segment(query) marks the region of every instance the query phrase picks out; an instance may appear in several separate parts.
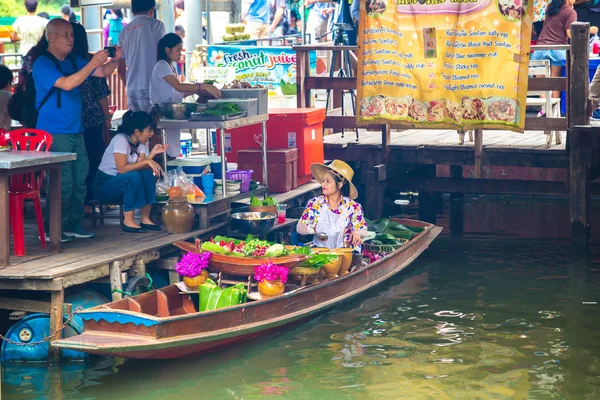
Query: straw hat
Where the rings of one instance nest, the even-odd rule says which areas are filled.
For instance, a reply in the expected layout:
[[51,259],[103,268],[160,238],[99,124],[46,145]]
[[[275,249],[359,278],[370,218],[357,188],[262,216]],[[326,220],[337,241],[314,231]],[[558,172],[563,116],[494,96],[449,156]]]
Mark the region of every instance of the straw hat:
[[349,197],[353,200],[358,197],[358,192],[355,186],[352,182],[352,180],[354,173],[353,169],[346,163],[342,161],[338,160],[334,160],[328,165],[317,163],[311,164],[311,172],[314,178],[320,183],[321,183],[324,177],[327,172],[332,172],[336,175],[349,183],[350,188],[350,192]]

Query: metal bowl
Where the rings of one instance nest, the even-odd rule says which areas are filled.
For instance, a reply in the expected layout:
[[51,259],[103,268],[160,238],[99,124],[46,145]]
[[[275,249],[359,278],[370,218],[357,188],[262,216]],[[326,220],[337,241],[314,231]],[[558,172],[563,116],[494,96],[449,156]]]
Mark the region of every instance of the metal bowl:
[[198,105],[195,103],[157,103],[156,106],[159,115],[163,118],[174,120],[185,120],[189,118],[192,112],[196,112]]
[[[264,212],[239,212],[231,215],[232,228],[246,234],[261,235],[267,232],[274,224],[277,217],[276,214]],[[251,219],[252,217],[257,218],[263,218],[261,219]]]

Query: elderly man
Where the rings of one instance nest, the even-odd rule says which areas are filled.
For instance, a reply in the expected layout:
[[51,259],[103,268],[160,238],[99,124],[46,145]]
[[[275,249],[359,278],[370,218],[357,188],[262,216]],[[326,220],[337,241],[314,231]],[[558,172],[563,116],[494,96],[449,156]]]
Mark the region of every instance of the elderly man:
[[76,161],[66,163],[61,166],[62,224],[63,233],[61,241],[69,241],[71,237],[84,238],[91,238],[95,235],[84,230],[81,225],[84,215],[84,202],[86,194],[86,178],[88,171],[88,159],[83,138],[82,113],[82,105],[79,87],[90,75],[105,77],[111,74],[116,68],[116,62],[120,56],[119,49],[114,59],[107,63],[108,51],[104,50],[97,52],[90,61],[70,54],[73,48],[74,40],[72,25],[68,21],[61,19],[54,19],[48,23],[45,34],[48,42],[48,51],[44,53],[34,62],[32,72],[36,90],[36,106],[38,116],[36,128],[49,132],[53,138],[51,151],[77,153]]
[[126,84],[128,100],[128,108],[133,111],[142,111],[149,112],[151,108],[149,93],[151,75],[157,60],[157,53],[158,41],[167,34],[164,24],[154,18],[155,0],[132,0],[132,10],[135,17],[121,32],[119,39],[119,45],[123,50],[123,58],[119,65],[119,75],[122,81]]

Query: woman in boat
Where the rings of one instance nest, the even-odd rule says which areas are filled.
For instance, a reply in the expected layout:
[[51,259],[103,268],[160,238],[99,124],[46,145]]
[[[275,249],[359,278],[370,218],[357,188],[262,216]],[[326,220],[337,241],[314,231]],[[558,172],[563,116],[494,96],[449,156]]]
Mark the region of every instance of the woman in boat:
[[[160,232],[161,228],[153,223],[150,218],[152,204],[156,202],[155,192],[156,178],[162,174],[162,170],[158,163],[153,160],[154,157],[165,152],[168,145],[157,144],[150,152],[148,144],[149,140],[153,135],[152,121],[150,115],[145,112],[134,112],[130,110],[123,115],[123,124],[119,127],[118,134],[114,136],[104,153],[94,181],[94,191],[97,199],[102,203],[114,203],[122,201],[124,210],[123,231],[130,233],[143,233],[149,230]],[[137,224],[134,219],[134,213],[135,209],[141,209],[141,224]]]
[[341,160],[334,160],[330,165],[319,164],[311,164],[311,171],[314,178],[321,184],[323,195],[314,198],[309,201],[297,225],[297,232],[302,235],[314,235],[313,245],[317,247],[334,248],[352,247],[356,251],[360,251],[363,238],[367,235],[367,227],[365,223],[362,206],[354,200],[358,197],[358,192],[352,181],[354,172],[350,166]]
[[[154,105],[160,103],[177,103],[181,102],[183,98],[194,94],[207,93],[216,98],[221,98],[221,91],[211,84],[188,84],[179,82],[175,64],[179,62],[181,57],[183,43],[181,37],[173,33],[167,33],[158,43],[158,61],[155,65],[151,76],[149,93],[151,102]],[[170,157],[178,157],[180,150],[180,129],[171,129],[167,131],[167,143],[171,145],[166,154]]]

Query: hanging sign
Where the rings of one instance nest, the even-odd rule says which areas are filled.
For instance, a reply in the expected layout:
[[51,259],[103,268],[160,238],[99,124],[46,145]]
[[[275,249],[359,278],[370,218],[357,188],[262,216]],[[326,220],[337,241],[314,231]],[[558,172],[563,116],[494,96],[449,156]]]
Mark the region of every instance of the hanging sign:
[[525,0],[367,0],[361,3],[359,31],[358,97],[361,109],[357,117],[360,124],[377,123],[413,127],[448,128],[459,130],[481,128],[523,131],[524,127],[530,41],[532,24],[532,6]]
[[[262,85],[268,88],[269,96],[296,95],[296,52],[290,47],[272,47],[216,45],[208,47],[208,66],[221,67],[234,67],[236,79],[254,85]],[[316,54],[311,51],[310,58],[311,71],[315,69],[316,63]]]

